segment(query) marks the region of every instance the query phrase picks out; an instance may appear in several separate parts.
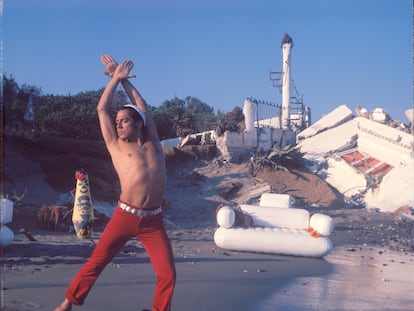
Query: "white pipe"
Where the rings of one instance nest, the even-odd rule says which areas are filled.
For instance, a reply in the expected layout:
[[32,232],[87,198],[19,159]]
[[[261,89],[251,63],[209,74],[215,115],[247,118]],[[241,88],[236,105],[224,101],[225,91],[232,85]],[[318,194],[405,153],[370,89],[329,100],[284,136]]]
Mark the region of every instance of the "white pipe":
[[293,45],[293,41],[291,37],[286,33],[282,41],[283,63],[282,86],[282,129],[287,130],[290,126],[290,110],[291,86],[291,61],[290,52]]
[[244,103],[243,112],[245,120],[246,131],[249,132],[253,131],[254,130],[255,112],[255,106],[250,100],[246,99]]

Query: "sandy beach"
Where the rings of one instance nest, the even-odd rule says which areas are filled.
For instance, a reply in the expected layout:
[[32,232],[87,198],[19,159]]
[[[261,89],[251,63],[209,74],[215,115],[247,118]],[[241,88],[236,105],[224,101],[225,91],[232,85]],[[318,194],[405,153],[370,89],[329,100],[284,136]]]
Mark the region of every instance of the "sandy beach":
[[[181,311],[224,310],[266,311],[271,310],[412,310],[414,306],[414,248],[413,221],[396,214],[380,212],[338,203],[340,198],[320,182],[307,178],[307,185],[299,186],[303,196],[309,191],[315,196],[311,201],[297,200],[295,208],[306,208],[312,213],[321,212],[332,216],[337,227],[331,236],[334,247],[333,251],[323,258],[312,258],[229,251],[217,247],[212,239],[216,228],[215,211],[218,204],[240,202],[256,203],[261,192],[274,190],[269,174],[280,180],[287,180],[286,172],[267,173],[253,177],[248,175],[245,163],[221,163],[214,159],[170,164],[166,197],[169,208],[164,211],[164,220],[173,246],[178,276],[172,309]],[[13,223],[7,225],[15,232],[15,241],[2,251],[2,283],[1,302],[2,310],[13,311],[52,310],[63,298],[63,294],[72,278],[91,253],[105,223],[103,215],[97,223],[91,240],[79,240],[73,232],[41,230],[37,221],[37,212],[46,199],[60,192],[48,183],[39,167],[32,169],[33,175],[23,174],[6,183],[6,190],[30,185],[22,206],[15,207]],[[151,307],[155,279],[149,260],[139,241],[131,240],[105,270],[93,288],[84,306],[73,310],[140,310]],[[285,190],[297,197],[298,184],[291,182]],[[31,241],[19,230],[23,227],[30,231],[37,241]],[[237,192],[226,191],[228,184],[237,184]],[[10,153],[13,160],[19,160],[17,153]],[[25,165],[33,167],[29,160],[25,159]],[[18,167],[14,166],[14,172],[19,172]],[[12,160],[6,156],[6,164]]]
[[[411,310],[414,303],[413,288],[414,255],[374,247],[337,246],[333,252],[324,258],[311,258],[226,251],[216,248],[212,240],[189,233],[187,237],[183,235],[172,235],[178,277],[173,306],[173,310],[256,310],[260,311],[281,310]],[[52,310],[60,300],[69,282],[87,257],[94,245],[91,241],[80,241],[68,234],[58,234],[47,242],[32,242],[29,246],[26,241],[18,239],[5,254],[7,258],[3,270],[3,310]],[[74,309],[95,311],[102,310],[139,310],[151,307],[154,276],[148,258],[137,241],[129,243],[105,270],[91,292],[84,306]],[[19,252],[21,256],[12,256]]]

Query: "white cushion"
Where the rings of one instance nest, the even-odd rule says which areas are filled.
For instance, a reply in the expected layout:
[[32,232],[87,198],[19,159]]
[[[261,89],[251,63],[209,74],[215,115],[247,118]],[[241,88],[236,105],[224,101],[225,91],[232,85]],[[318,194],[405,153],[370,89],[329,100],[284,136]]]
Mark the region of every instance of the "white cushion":
[[333,232],[334,228],[334,222],[332,218],[330,216],[318,213],[315,213],[310,219],[310,224],[309,226],[323,236],[328,236]]
[[242,228],[238,227],[229,229],[219,228],[215,231],[214,238],[215,244],[219,247],[225,249],[239,251],[246,251],[277,254],[300,256],[321,257],[329,254],[333,247],[332,243],[328,237],[321,237],[315,238],[310,236],[306,230],[279,228],[264,228],[260,227],[250,228]]
[[220,227],[229,228],[231,228],[233,225],[235,221],[235,213],[232,207],[228,206],[222,206],[218,211],[216,216],[217,222]]
[[8,228],[7,226],[3,225],[1,226],[0,227],[0,248],[4,248],[11,244],[14,239],[14,235],[13,231]]
[[243,212],[249,215],[253,218],[253,226],[266,227],[279,227],[283,228],[306,229],[309,227],[309,222],[310,214],[307,210],[303,209],[287,208],[280,208],[264,206],[241,204],[240,207]]
[[4,198],[0,200],[0,223],[1,225],[10,223],[12,222],[13,214],[13,208],[14,202],[10,200]]
[[293,200],[291,196],[287,194],[267,193],[263,193],[261,196],[259,205],[262,206],[276,207],[283,208],[290,208]]

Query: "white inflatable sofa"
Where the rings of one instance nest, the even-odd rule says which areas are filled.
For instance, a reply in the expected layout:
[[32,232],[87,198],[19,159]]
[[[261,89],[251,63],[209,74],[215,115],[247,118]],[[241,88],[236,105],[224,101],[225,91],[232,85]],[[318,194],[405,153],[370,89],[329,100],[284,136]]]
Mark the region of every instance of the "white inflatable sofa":
[[261,196],[259,205],[252,205],[242,204],[237,207],[241,209],[242,214],[247,215],[252,221],[252,226],[248,227],[236,226],[236,212],[233,207],[227,206],[223,206],[217,210],[217,219],[218,227],[214,235],[214,240],[216,245],[221,248],[230,250],[280,254],[297,256],[318,257],[322,257],[328,254],[334,248],[329,237],[334,228],[334,223],[332,217],[318,213],[311,216],[307,210],[303,209],[291,208],[292,200],[290,195],[266,193]]

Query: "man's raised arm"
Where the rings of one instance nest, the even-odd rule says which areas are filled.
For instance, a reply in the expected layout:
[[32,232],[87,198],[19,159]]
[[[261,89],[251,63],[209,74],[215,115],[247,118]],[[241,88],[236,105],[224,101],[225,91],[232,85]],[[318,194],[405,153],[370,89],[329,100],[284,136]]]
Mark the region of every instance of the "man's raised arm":
[[113,73],[112,78],[109,82],[104,91],[97,106],[97,111],[101,130],[104,140],[107,145],[113,143],[117,141],[117,135],[115,126],[113,121],[110,115],[109,110],[111,104],[117,87],[122,80],[127,78],[131,69],[133,68],[133,63],[130,61],[126,61],[117,66]]
[[[145,112],[146,116],[147,124],[147,129],[151,140],[155,141],[159,141],[159,139],[156,127],[151,115],[149,114],[147,105],[145,101],[141,95],[128,79],[122,79],[121,83],[128,96],[132,103],[138,107]],[[106,69],[103,74],[107,75],[112,78],[118,65],[114,58],[109,55],[103,54],[101,57],[101,61],[104,65]],[[131,78],[135,77],[135,75],[128,74],[127,78]]]
[[159,142],[159,139],[156,126],[154,121],[151,115],[148,110],[147,104],[146,102],[136,88],[132,84],[128,79],[122,79],[121,83],[132,103],[145,112],[146,118],[146,126],[148,135],[151,140],[155,142]]

